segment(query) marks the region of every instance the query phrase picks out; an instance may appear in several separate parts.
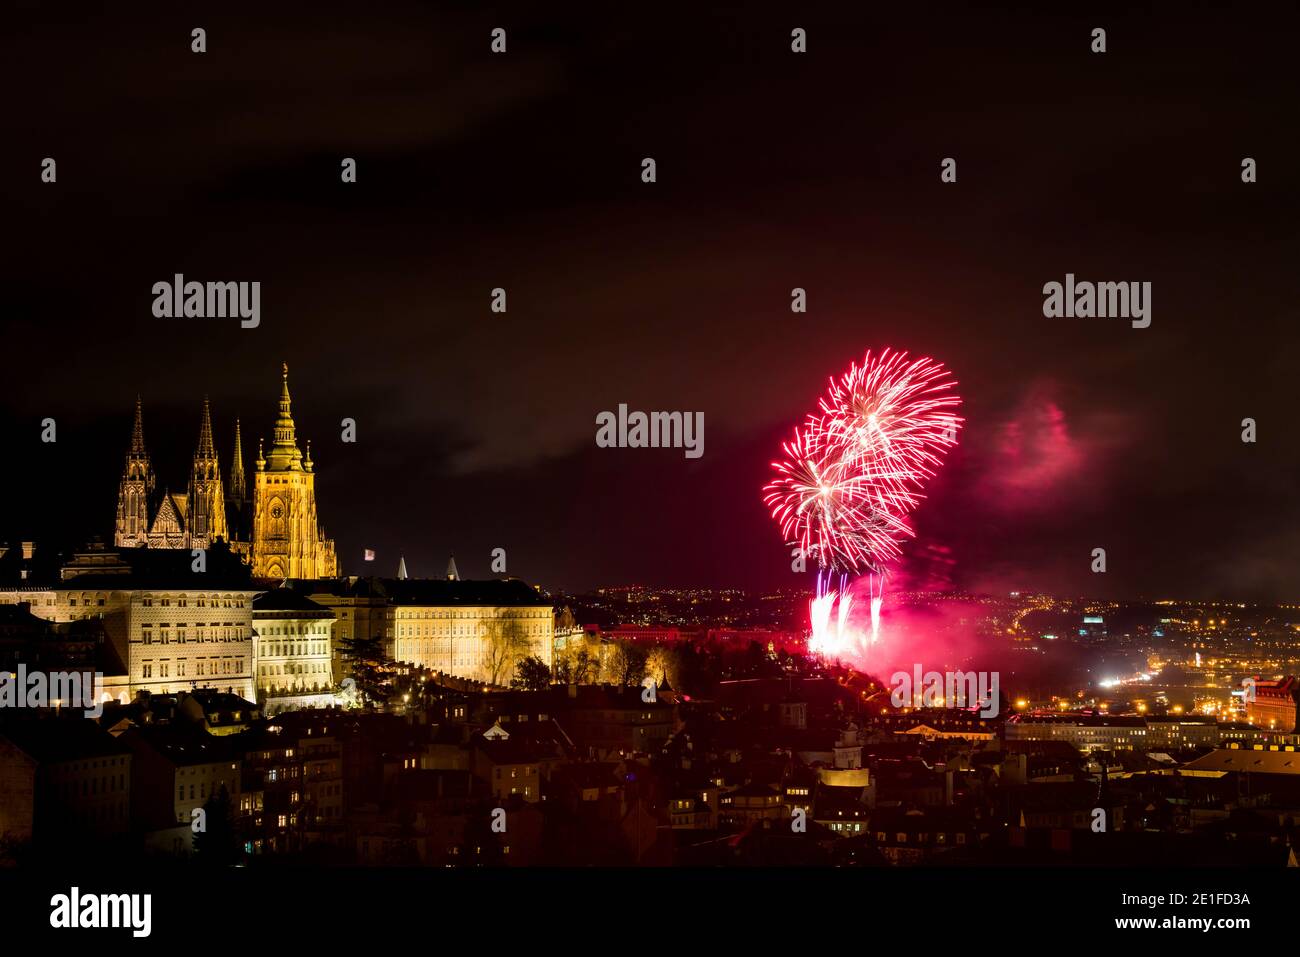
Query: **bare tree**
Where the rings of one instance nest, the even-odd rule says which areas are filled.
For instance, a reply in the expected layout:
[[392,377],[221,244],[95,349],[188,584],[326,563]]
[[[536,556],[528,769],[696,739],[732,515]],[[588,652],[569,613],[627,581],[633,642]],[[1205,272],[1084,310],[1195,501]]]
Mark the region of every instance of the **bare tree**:
[[530,653],[531,646],[521,621],[513,617],[505,617],[488,622],[485,643],[484,663],[489,682],[493,685],[503,685],[514,672],[519,661]]

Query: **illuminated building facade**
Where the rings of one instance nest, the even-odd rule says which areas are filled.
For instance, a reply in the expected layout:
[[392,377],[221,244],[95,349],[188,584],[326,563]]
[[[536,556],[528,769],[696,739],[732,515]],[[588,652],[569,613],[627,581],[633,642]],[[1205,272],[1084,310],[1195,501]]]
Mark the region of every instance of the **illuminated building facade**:
[[120,484],[115,526],[115,544],[119,547],[205,549],[218,540],[230,540],[218,458],[213,439],[209,404],[205,397],[198,446],[193,459],[190,481],[186,493],[174,493],[167,489],[155,498],[155,478],[144,442],[142,405],[137,398],[132,440]]
[[260,441],[250,500],[238,421],[228,490],[224,485],[213,437],[209,401],[204,400],[198,447],[194,455],[189,484],[183,494],[164,488],[160,494],[144,439],[142,405],[137,401],[132,438],[119,487],[114,542],[118,548],[205,549],[222,540],[251,563],[255,578],[332,578],[339,573],[334,543],[325,537],[317,513],[314,466],[308,442],[305,454],[298,448],[285,364],[283,368],[280,402],[269,454],[263,455]]
[[60,582],[0,591],[0,604],[30,603],[30,613],[55,623],[94,619],[103,629],[106,644],[103,652],[104,696],[127,703],[141,690],[160,695],[206,687],[252,700],[254,696],[253,670],[252,601],[258,590],[253,588],[245,565],[229,551],[212,550],[206,571],[195,573],[189,553],[169,550],[137,549],[122,552],[100,551],[80,554],[63,569]]
[[1258,680],[1254,683],[1253,694],[1246,694],[1245,703],[1248,723],[1256,727],[1277,732],[1290,733],[1296,730],[1297,718],[1297,703],[1300,699],[1300,683],[1294,675],[1278,680]]
[[259,596],[253,603],[253,620],[256,669],[255,687],[259,702],[265,702],[267,715],[288,709],[333,704],[332,634],[334,622],[334,612],[288,589],[276,589]]
[[533,588],[516,579],[477,581],[426,579],[409,579],[387,582],[394,659],[421,667],[495,685],[508,685],[521,659],[535,656],[552,666],[554,650],[554,609]]
[[[334,635],[336,652],[343,642],[354,638],[382,639],[386,653],[400,663],[489,684],[509,685],[520,659],[534,656],[553,667],[556,641],[554,607],[533,588],[517,578],[478,581],[455,579],[391,579],[350,577],[316,584],[311,600],[333,611],[336,617]],[[335,657],[335,672],[341,674],[342,662]]]

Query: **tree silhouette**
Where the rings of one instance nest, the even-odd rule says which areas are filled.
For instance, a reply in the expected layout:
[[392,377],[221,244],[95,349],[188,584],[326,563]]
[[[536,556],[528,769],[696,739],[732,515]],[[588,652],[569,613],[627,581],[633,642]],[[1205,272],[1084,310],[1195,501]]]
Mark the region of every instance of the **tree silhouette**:
[[204,814],[200,819],[203,828],[194,832],[194,847],[196,861],[213,866],[230,866],[239,862],[241,857],[238,838],[234,825],[231,800],[226,788],[223,784],[203,805]]
[[541,691],[550,686],[552,678],[551,670],[541,658],[535,655],[521,659],[516,666],[515,676],[511,681],[511,687],[518,690]]
[[373,710],[376,705],[387,703],[389,689],[388,676],[392,661],[385,651],[382,638],[357,636],[339,638],[340,651],[365,709]]

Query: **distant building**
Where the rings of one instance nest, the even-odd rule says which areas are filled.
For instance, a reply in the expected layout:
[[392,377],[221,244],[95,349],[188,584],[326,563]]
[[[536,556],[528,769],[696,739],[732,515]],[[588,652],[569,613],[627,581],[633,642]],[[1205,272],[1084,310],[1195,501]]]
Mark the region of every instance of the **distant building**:
[[245,841],[244,852],[253,855],[300,851],[304,842],[305,827],[302,755],[298,752],[298,736],[278,726],[269,726],[230,738],[231,744],[240,754],[241,776],[241,811],[245,813],[241,831]]
[[1141,717],[1124,716],[1053,714],[1016,714],[1007,719],[1004,725],[1004,733],[1007,741],[1064,741],[1083,751],[1148,748],[1152,738],[1145,719]]
[[477,736],[472,743],[472,772],[486,783],[494,800],[504,800],[516,796],[531,804],[541,801],[542,768],[544,761],[543,752],[532,742],[514,738],[497,725],[489,731],[502,732],[498,734],[485,733]]
[[577,757],[584,759],[612,760],[638,753],[645,754],[657,752],[678,727],[678,706],[667,697],[658,697],[652,702],[643,701],[641,686],[621,687],[605,685],[566,685],[535,692],[516,691],[482,694],[472,718],[485,726],[496,722],[512,733],[525,725],[552,722],[561,726]]
[[726,826],[739,827],[764,821],[775,821],[788,817],[789,811],[782,804],[782,794],[777,788],[758,782],[753,782],[720,794],[720,823]]
[[289,589],[279,588],[267,592],[254,599],[252,611],[256,668],[255,684],[257,697],[268,715],[290,709],[328,706],[335,702],[334,688],[332,636],[335,612]]
[[15,673],[20,663],[30,671],[95,671],[106,636],[102,623],[93,619],[57,624],[44,617],[32,614],[30,601],[21,601],[16,604],[0,604],[0,671]]
[[1078,633],[1081,642],[1088,644],[1099,645],[1105,644],[1108,636],[1108,631],[1103,617],[1099,615],[1084,615]]
[[1213,717],[1147,716],[1146,721],[1149,732],[1146,748],[1178,749],[1191,747],[1218,746],[1223,738],[1223,730]]
[[602,631],[602,636],[608,640],[647,643],[670,644],[685,640],[699,640],[704,633],[699,629],[685,629],[674,626],[647,626],[631,624],[621,624]]
[[294,754],[301,766],[300,776],[302,796],[300,811],[304,841],[308,844],[316,843],[343,844],[345,839],[345,805],[343,781],[343,756],[340,736],[346,725],[342,713],[334,708],[287,713],[277,717],[276,724],[282,729],[281,733],[296,740]]
[[313,584],[310,598],[318,604],[334,610],[338,620],[336,634],[339,642],[352,637],[384,638],[387,652],[397,661],[428,670],[496,685],[507,685],[514,676],[518,661],[534,655],[551,667],[554,660],[554,608],[537,590],[518,579],[470,581],[450,577],[443,579],[406,579],[350,578]]
[[145,849],[175,856],[187,856],[194,851],[195,820],[203,815],[203,827],[207,826],[205,805],[224,790],[229,802],[232,823],[240,814],[241,778],[239,759],[227,739],[210,735],[200,727],[190,723],[170,723],[165,725],[133,727],[119,736],[118,741],[133,752],[131,798],[133,830],[143,835]]
[[0,840],[36,848],[77,845],[92,841],[97,847],[126,834],[130,827],[132,760],[131,751],[89,719],[21,718],[0,725]]
[[1285,733],[1295,732],[1297,723],[1297,703],[1300,699],[1300,682],[1293,675],[1277,680],[1256,680],[1253,690],[1253,696],[1247,693],[1245,702],[1248,722],[1258,728]]
[[269,454],[264,455],[260,439],[250,498],[244,467],[240,429],[237,421],[229,487],[223,483],[213,435],[209,403],[204,398],[199,440],[185,492],[159,491],[144,438],[142,403],[137,399],[132,437],[120,482],[113,543],[119,548],[206,549],[221,540],[249,562],[257,578],[333,578],[339,574],[334,542],[326,538],[318,520],[314,481],[315,476],[309,441],[305,453],[298,449],[285,364],[279,406]]
[[253,587],[247,566],[226,546],[220,543],[206,550],[200,569],[188,551],[143,548],[108,550],[101,546],[78,553],[62,566],[58,581],[28,580],[18,587],[0,586],[0,604],[28,603],[32,614],[56,623],[87,623],[104,631],[97,669],[104,673],[104,697],[129,703],[140,690],[160,695],[193,688],[210,688],[252,699],[254,695],[253,670],[252,601],[258,590]]

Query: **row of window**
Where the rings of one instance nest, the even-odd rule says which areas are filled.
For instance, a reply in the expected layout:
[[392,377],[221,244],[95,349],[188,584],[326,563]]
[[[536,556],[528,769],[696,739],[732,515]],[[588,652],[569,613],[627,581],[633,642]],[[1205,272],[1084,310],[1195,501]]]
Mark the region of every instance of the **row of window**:
[[309,642],[305,644],[295,643],[291,644],[273,643],[261,643],[258,655],[266,657],[275,657],[290,656],[294,657],[311,656],[324,656],[329,654],[327,643],[323,642]]
[[77,781],[64,781],[57,788],[64,800],[69,800],[79,793],[82,797],[95,795],[116,793],[126,789],[126,779],[125,774],[103,776],[101,788],[101,777],[83,778],[80,782],[80,788]]
[[[200,608],[209,607],[242,608],[246,607],[247,599],[243,597],[211,598],[200,598],[195,599],[195,606]],[[171,598],[165,598],[155,599],[151,597],[147,597],[140,600],[143,607],[153,607],[156,601],[159,607],[170,607],[173,603]],[[188,598],[178,598],[175,602],[176,607],[188,607]],[[102,597],[99,604],[103,604]]]
[[[196,799],[196,787],[194,783],[188,784],[188,799],[191,801],[198,800],[205,801],[208,797],[208,786],[206,782],[199,782],[198,794]],[[185,801],[186,784],[180,784],[178,787],[177,801]],[[219,793],[220,787],[223,782],[217,782],[213,789],[213,794]],[[229,794],[231,790],[228,786],[227,790]]]
[[396,612],[396,618],[458,618],[462,619],[477,618],[499,618],[551,617],[550,612],[542,606],[539,611],[525,614],[516,612],[512,614],[499,615],[493,614],[485,614],[481,612],[458,611],[440,608],[403,611],[399,608]]
[[[195,643],[235,642],[248,640],[243,628],[229,627],[230,623],[226,623],[227,627],[214,626],[210,633],[201,625],[196,625],[197,633]],[[141,628],[141,641],[145,644],[155,644],[155,633],[151,624],[144,624]],[[160,624],[156,643],[167,644],[171,643],[170,624]],[[183,644],[188,641],[188,633],[185,627],[178,627],[176,634],[176,643]]]
[[[229,658],[214,658],[210,660],[201,658],[195,660],[195,676],[240,675],[244,672],[244,656]],[[158,663],[158,678],[168,678],[172,676],[170,672],[171,660],[163,660]],[[154,662],[150,660],[142,663],[142,678],[149,679],[154,677]],[[181,659],[176,662],[176,677],[186,677],[186,660]]]
[[328,634],[329,624],[313,623],[298,626],[268,625],[260,621],[257,625],[258,633],[263,636],[299,636],[319,634],[324,635]]
[[259,665],[258,672],[259,676],[278,675],[297,675],[324,674],[330,672],[330,666],[327,662],[315,662],[297,663],[291,662],[285,665]]

